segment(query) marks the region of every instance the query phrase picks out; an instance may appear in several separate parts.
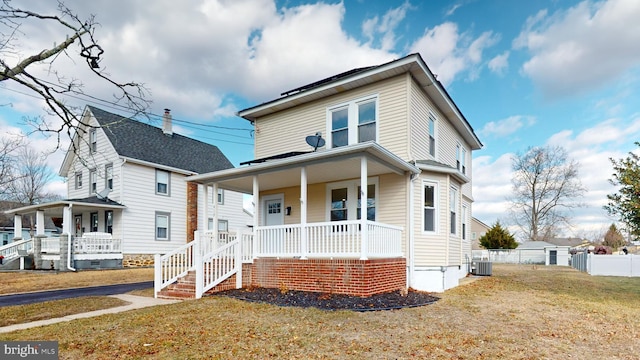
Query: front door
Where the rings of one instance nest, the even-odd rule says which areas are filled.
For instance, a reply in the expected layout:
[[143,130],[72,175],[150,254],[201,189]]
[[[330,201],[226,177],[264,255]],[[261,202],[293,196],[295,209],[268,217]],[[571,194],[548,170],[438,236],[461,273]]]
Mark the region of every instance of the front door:
[[283,201],[283,197],[280,195],[270,197],[265,197],[265,205],[263,210],[265,215],[265,226],[269,226],[282,225],[284,224]]
[[557,251],[555,250],[550,250],[549,257],[549,264],[552,265],[557,265]]

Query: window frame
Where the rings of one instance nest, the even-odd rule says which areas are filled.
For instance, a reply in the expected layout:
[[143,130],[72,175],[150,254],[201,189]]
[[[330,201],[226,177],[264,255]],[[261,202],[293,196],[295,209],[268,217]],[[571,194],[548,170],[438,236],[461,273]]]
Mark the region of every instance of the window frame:
[[[325,217],[327,222],[332,222],[331,218],[332,190],[347,188],[347,194],[346,209],[347,214],[345,222],[346,221],[362,220],[357,217],[358,201],[358,189],[361,184],[359,179],[357,180],[351,180],[329,183],[326,184],[326,210]],[[377,221],[380,195],[379,177],[369,177],[367,180],[367,186],[373,185],[375,187],[374,196],[374,209],[375,219],[369,221]]]
[[89,131],[89,150],[90,154],[94,154],[97,153],[97,133],[96,128],[91,128]]
[[82,171],[79,171],[75,172],[75,190],[82,189],[83,183],[82,178],[83,176]]
[[469,240],[467,236],[468,229],[467,222],[468,210],[468,206],[465,204],[462,205],[461,224],[461,234],[462,240],[467,241]]
[[[171,178],[171,172],[164,170],[160,169],[156,169],[155,176],[155,194],[157,195],[166,196],[170,196]],[[166,184],[165,183],[161,183],[160,184],[158,175],[160,174],[166,174],[167,176],[167,180]],[[161,184],[166,185],[166,192],[160,192],[159,190],[159,186],[157,186]]]
[[105,217],[104,224],[105,224],[104,228],[106,233],[108,233],[112,234],[113,232],[113,210],[105,210]]
[[96,193],[97,193],[97,171],[95,168],[90,170],[89,177],[89,194],[92,195]]
[[[379,142],[379,126],[380,122],[379,101],[378,93],[365,96],[337,104],[327,107],[326,114],[326,127],[328,135],[326,142],[326,149],[337,147],[346,146],[357,144],[362,142],[371,141]],[[375,120],[366,122],[361,124],[359,120],[360,115],[359,110],[361,105],[368,104],[374,101]],[[339,129],[333,129],[333,113],[347,109],[347,126]],[[365,125],[369,125],[375,123],[375,138],[371,140],[360,141],[360,128]],[[335,146],[333,139],[334,137],[334,132],[343,131],[347,129],[347,143],[344,145]]]
[[90,215],[90,232],[98,232],[99,226],[99,213],[97,212],[91,212]]
[[467,152],[467,150],[466,149],[459,141],[456,145],[456,167],[459,172],[464,175],[466,175]]
[[[426,234],[437,234],[439,230],[439,215],[438,211],[439,207],[439,184],[437,181],[429,180],[423,180],[422,185],[422,232]],[[428,186],[433,186],[433,208],[432,206],[433,214],[433,230],[426,230],[425,211],[427,208],[424,203],[426,188]]]
[[225,196],[224,189],[218,188],[217,192],[217,200],[219,205],[224,205],[224,200]]
[[458,188],[451,186],[449,194],[449,221],[450,235],[454,236],[458,235],[458,207],[459,203],[458,194]]
[[436,141],[437,137],[436,131],[437,132],[436,118],[434,114],[429,113],[428,118],[428,124],[429,150],[429,154],[434,158],[436,158],[437,151],[437,145]]
[[[154,239],[157,241],[170,241],[171,239],[171,213],[169,212],[165,212],[157,211],[155,212],[154,223]],[[158,219],[161,217],[166,218],[166,237],[159,237],[158,234],[158,230],[159,228],[158,223]]]
[[113,190],[113,165],[114,164],[110,163],[105,165],[105,188],[110,189],[108,190]]

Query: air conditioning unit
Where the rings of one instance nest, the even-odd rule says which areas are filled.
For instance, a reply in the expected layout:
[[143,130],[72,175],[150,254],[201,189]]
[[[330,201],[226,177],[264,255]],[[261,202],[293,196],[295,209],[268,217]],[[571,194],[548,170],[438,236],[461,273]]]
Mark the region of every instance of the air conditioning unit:
[[492,262],[488,261],[474,261],[472,264],[472,274],[480,276],[491,276],[492,274]]

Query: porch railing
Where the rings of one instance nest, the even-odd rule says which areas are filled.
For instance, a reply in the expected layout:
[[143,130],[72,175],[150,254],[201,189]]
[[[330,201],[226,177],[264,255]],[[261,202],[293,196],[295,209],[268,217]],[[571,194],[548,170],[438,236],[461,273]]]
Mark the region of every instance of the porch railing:
[[192,241],[164,255],[156,254],[154,257],[154,290],[156,296],[162,289],[175,282],[180,278],[186,275],[189,271],[194,269],[195,252],[199,250],[196,245],[199,241]]
[[6,245],[0,246],[0,255],[4,257],[3,261],[8,261],[12,259],[21,256],[18,254],[22,251],[25,251],[29,253],[33,251],[33,239],[26,239],[24,240],[20,240],[12,242]]
[[41,238],[41,251],[42,253],[53,254],[59,254],[60,252],[60,239],[57,237],[50,237],[48,238]]
[[253,251],[253,234],[244,232],[232,231],[227,231],[219,232],[217,237],[213,231],[207,230],[209,231],[196,231],[194,237],[198,239],[202,240],[201,247],[202,254],[208,254],[231,242],[235,241],[236,239],[240,238],[242,242],[242,259],[243,263],[248,263],[252,262],[253,256],[252,249]]
[[366,221],[367,231],[366,237],[363,241],[362,222],[358,220],[350,221],[314,223],[307,224],[304,228],[301,224],[257,227],[256,232],[256,239],[255,249],[257,257],[305,257],[323,258],[327,257],[336,258],[364,258],[399,257],[403,256],[401,240],[403,228],[371,221]]
[[122,252],[122,239],[104,238],[86,237],[74,238],[73,245],[74,253],[79,254],[95,254],[118,253]]

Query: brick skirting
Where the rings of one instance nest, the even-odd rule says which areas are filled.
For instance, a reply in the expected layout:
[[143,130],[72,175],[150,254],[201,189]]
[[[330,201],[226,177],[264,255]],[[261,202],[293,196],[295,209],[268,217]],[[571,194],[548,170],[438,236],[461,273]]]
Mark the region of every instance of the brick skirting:
[[[330,259],[313,259],[307,260],[293,259],[260,258],[254,260],[254,264],[243,264],[243,287],[253,287],[276,288],[283,290],[294,290],[363,296],[369,296],[374,294],[406,289],[406,259],[402,258],[362,260]],[[235,275],[213,289],[212,292],[235,288]]]

